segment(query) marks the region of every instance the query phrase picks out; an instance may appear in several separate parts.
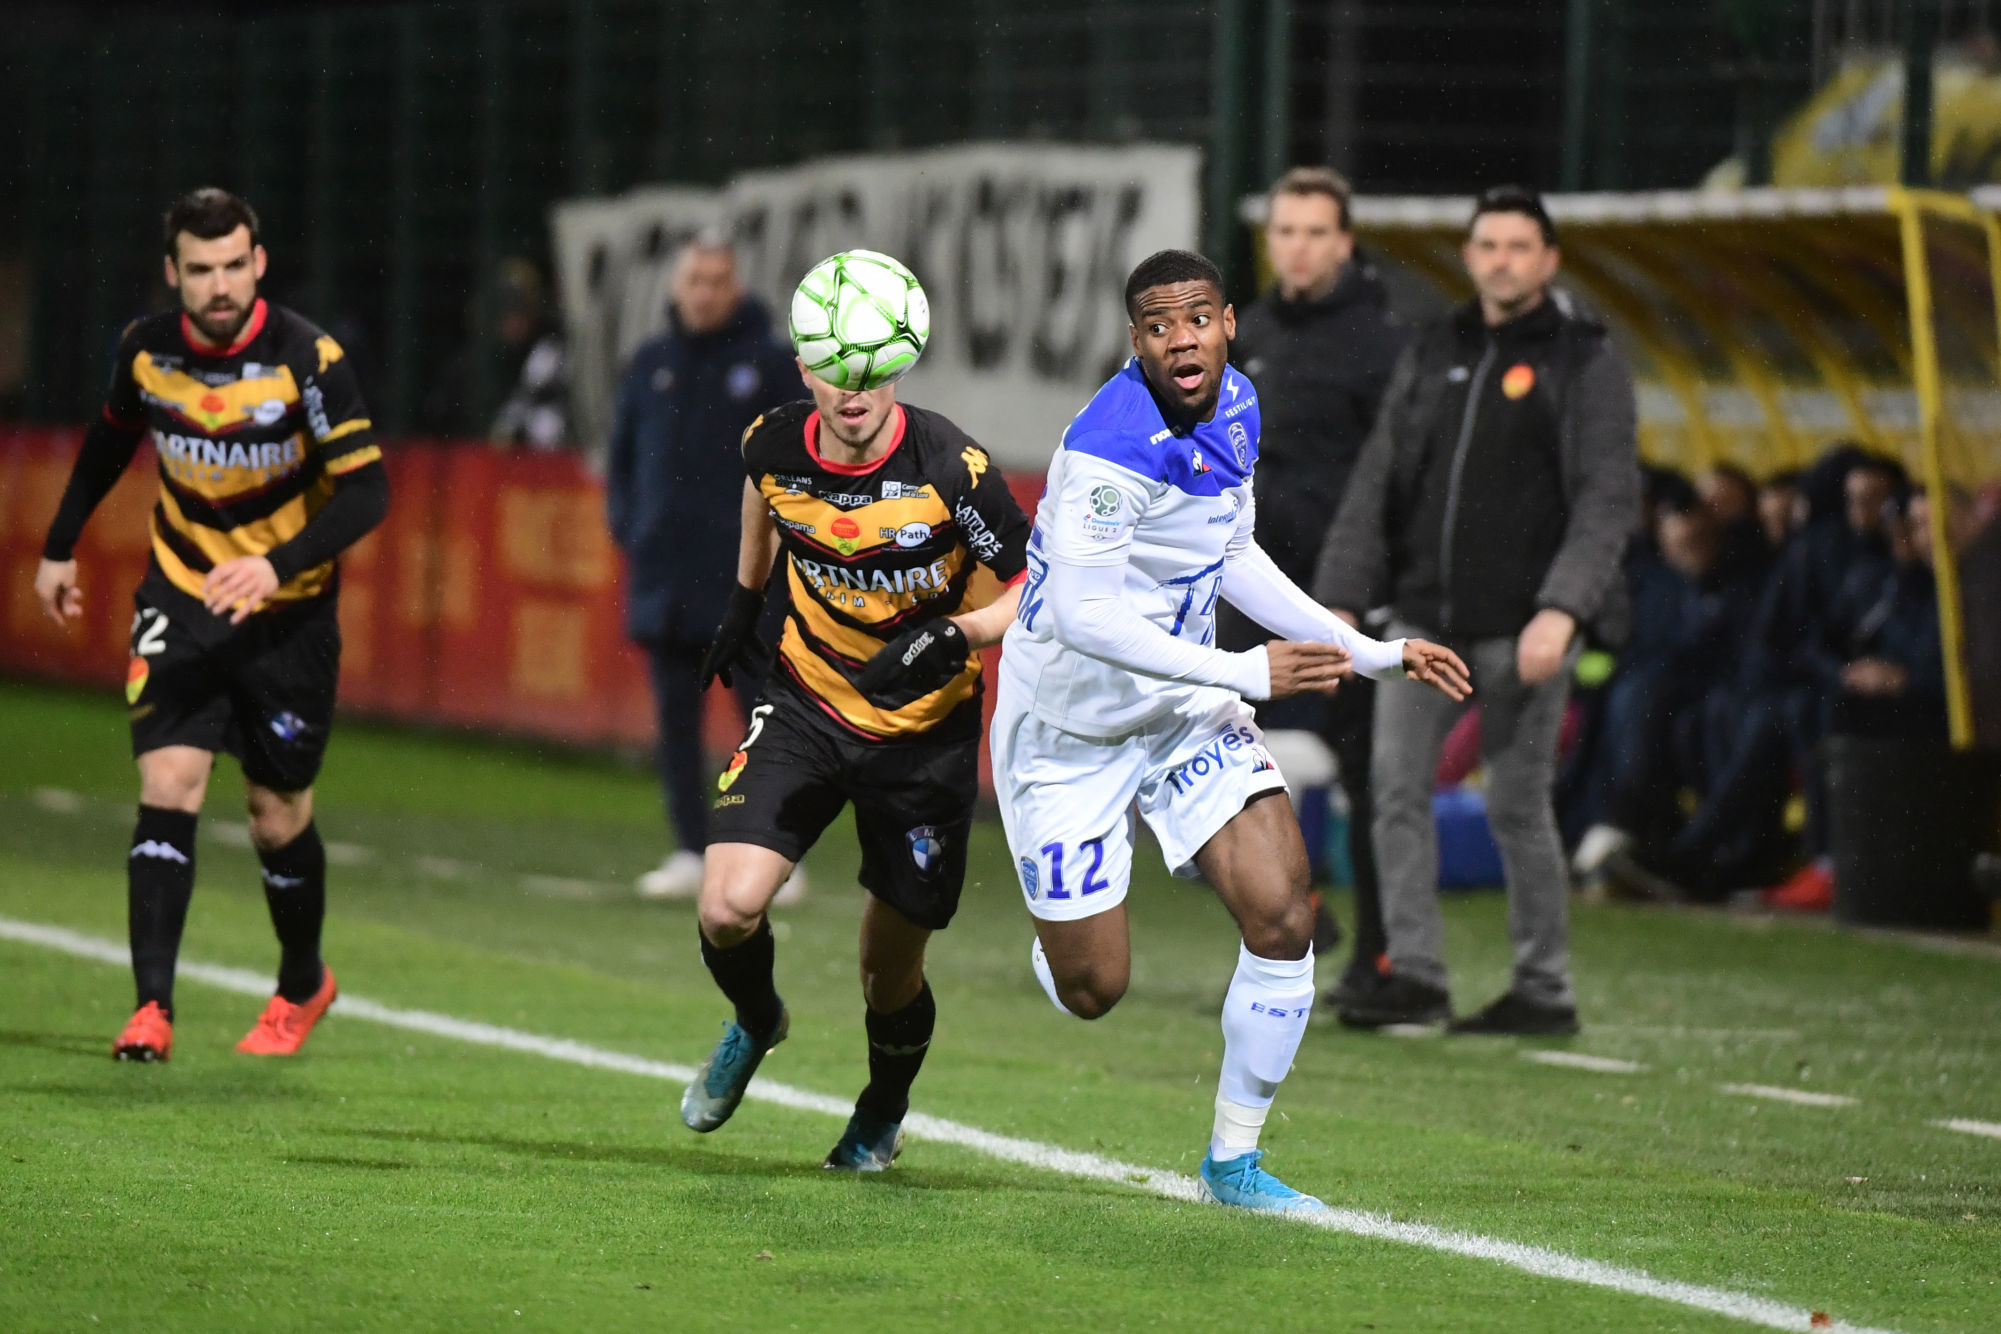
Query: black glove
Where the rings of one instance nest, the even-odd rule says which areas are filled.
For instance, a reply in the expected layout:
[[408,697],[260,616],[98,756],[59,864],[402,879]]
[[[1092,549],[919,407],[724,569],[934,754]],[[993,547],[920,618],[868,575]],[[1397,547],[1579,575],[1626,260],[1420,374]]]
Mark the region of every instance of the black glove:
[[853,681],[857,690],[876,707],[886,710],[899,709],[946,686],[964,669],[969,648],[965,634],[952,622],[942,618],[911,628],[876,652]]
[[765,602],[763,591],[736,585],[726,612],[701,666],[701,685],[705,689],[718,678],[725,687],[733,687],[732,668],[740,666],[762,676],[770,666],[769,653],[757,636],[758,628]]

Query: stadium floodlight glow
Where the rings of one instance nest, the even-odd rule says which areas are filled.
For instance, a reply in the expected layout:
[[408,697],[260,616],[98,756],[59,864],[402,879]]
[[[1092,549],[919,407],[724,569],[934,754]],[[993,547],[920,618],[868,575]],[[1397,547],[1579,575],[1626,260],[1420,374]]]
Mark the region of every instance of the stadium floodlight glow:
[[931,332],[928,299],[914,274],[895,257],[858,248],[829,256],[809,270],[791,298],[789,328],[795,350],[808,371],[837,388],[852,390],[876,389],[895,382],[916,365]]

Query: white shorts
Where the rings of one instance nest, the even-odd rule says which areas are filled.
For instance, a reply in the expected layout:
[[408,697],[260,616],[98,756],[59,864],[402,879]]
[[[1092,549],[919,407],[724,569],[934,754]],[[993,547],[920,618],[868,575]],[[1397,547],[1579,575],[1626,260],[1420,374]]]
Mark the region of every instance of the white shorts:
[[1144,730],[1108,740],[1084,737],[1048,725],[1003,687],[992,726],[991,741],[996,794],[1027,907],[1040,920],[1076,920],[1107,911],[1124,901],[1129,887],[1134,831],[1134,803],[1159,841],[1173,874],[1192,878],[1196,853],[1258,794],[1286,787],[1247,705],[1235,693],[1220,689],[1200,689],[1179,710]]

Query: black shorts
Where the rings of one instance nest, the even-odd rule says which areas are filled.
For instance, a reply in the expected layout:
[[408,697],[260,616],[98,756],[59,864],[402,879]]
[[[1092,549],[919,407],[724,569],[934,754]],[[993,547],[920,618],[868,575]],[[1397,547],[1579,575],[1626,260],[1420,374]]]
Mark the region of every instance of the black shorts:
[[295,792],[311,787],[321,767],[333,718],[341,643],[335,597],[325,596],[256,613],[236,627],[154,571],[150,571],[136,592],[127,693],[134,756],[177,744],[234,755],[249,781],[278,791]]
[[862,852],[860,880],[864,888],[922,928],[944,929],[956,912],[964,879],[969,832],[977,793],[978,737],[873,741],[859,737],[816,715],[816,706],[776,682],[753,711],[748,733],[719,780],[710,818],[709,841],[745,843],[768,848],[793,861],[799,860],[850,801]]

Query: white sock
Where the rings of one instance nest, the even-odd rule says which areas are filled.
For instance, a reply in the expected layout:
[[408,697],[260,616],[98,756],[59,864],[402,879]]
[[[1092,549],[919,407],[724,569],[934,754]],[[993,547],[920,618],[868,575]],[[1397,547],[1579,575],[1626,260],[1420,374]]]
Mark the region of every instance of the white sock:
[[1301,960],[1262,959],[1241,946],[1238,965],[1223,1006],[1224,1054],[1209,1156],[1223,1162],[1253,1151],[1277,1088],[1290,1069],[1306,1028],[1314,998],[1314,958],[1311,948]]
[[1053,974],[1038,936],[1032,943],[1031,958],[1033,972],[1053,1005],[1065,1015],[1074,1016],[1059,998]]

